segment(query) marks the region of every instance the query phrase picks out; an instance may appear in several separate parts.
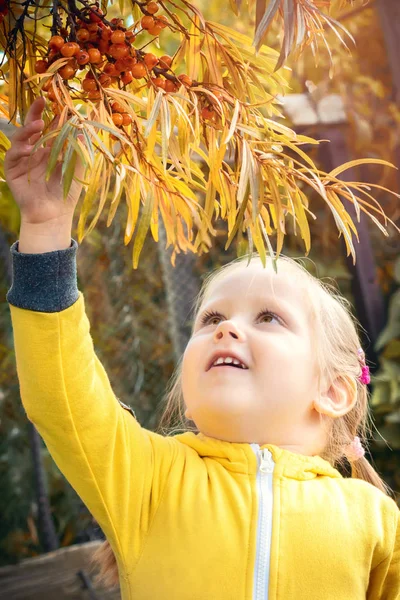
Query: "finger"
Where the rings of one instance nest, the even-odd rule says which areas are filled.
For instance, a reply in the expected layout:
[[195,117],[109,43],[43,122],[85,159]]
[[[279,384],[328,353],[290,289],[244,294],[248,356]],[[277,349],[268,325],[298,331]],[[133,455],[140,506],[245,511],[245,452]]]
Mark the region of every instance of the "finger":
[[12,145],[20,143],[29,143],[29,138],[34,134],[38,133],[43,129],[44,125],[44,120],[40,119],[18,128],[11,138]]
[[39,119],[41,119],[45,104],[45,97],[39,96],[34,100],[29,109],[25,118],[24,125],[28,124]]
[[6,152],[4,162],[5,166],[9,169],[12,168],[20,162],[22,158],[30,156],[32,151],[32,146],[25,144],[20,144],[17,150],[15,148],[12,153],[11,149]]
[[41,137],[42,136],[41,132],[39,132],[33,135],[29,138],[28,142],[30,145],[34,145]]

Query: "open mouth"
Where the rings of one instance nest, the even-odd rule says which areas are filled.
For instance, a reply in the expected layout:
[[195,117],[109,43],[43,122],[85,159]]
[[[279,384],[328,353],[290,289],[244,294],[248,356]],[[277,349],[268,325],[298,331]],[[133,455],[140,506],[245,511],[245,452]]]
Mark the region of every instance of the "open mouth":
[[218,368],[225,367],[234,368],[242,370],[247,370],[239,364],[240,365],[230,364],[221,364],[219,365],[214,365],[210,368]]

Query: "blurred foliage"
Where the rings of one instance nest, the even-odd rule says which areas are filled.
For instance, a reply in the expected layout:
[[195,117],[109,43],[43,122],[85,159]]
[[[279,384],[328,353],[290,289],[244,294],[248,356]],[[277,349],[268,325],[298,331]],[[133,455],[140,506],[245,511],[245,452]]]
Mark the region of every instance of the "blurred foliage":
[[[110,225],[102,214],[96,227],[85,239],[78,252],[78,286],[84,295],[96,351],[105,367],[117,397],[133,407],[142,425],[152,429],[157,425],[157,409],[174,366],[174,355],[167,327],[167,305],[157,246],[150,238],[145,241],[138,270],[132,272],[130,252],[120,242],[127,216],[127,206],[121,202],[121,209]],[[353,156],[383,157],[396,163],[396,140],[399,136],[398,106],[393,103],[392,84],[378,18],[373,6],[362,8],[362,2],[354,2],[353,8],[361,9],[351,18],[342,20],[358,42],[350,58],[334,37],[328,38],[334,68],[330,71],[330,56],[320,51],[319,65],[315,67],[312,51],[307,51],[289,64],[293,70],[282,69],[293,92],[306,93],[317,99],[329,93],[341,93],[349,118],[348,142]],[[0,182],[0,233],[4,232],[3,246],[0,251],[0,426],[0,566],[42,553],[37,531],[37,510],[32,478],[32,469],[26,417],[20,401],[9,312],[5,297],[8,286],[6,262],[1,257],[19,235],[19,211],[5,184]],[[395,491],[400,491],[400,422],[400,348],[399,244],[395,235],[385,240],[373,226],[370,231],[377,263],[379,280],[388,306],[388,322],[375,347],[381,356],[379,368],[373,378],[371,405],[378,430],[371,445],[374,466]],[[43,445],[42,452],[53,516],[61,546],[84,541],[102,535],[85,507],[57,468]],[[310,232],[314,241],[306,264],[317,276],[335,279],[342,292],[352,303],[351,278],[337,240],[337,231],[330,212],[322,201],[310,196],[310,202],[318,219],[310,222]],[[217,221],[215,240],[208,252],[196,258],[196,275],[201,279],[211,270],[224,264],[237,255],[232,247],[225,251],[226,222]],[[398,190],[397,172],[376,167],[368,169],[373,182]],[[237,18],[233,12],[224,11],[224,24],[248,36],[255,23],[254,19]],[[283,253],[301,257],[305,252],[289,221]],[[278,19],[272,25],[266,40],[276,51],[280,49],[284,32]],[[375,195],[395,222],[399,217],[398,203],[382,192]],[[220,18],[222,1],[207,4],[202,0],[199,4],[208,18],[216,21]],[[349,9],[334,2],[334,17],[338,18]],[[173,38],[165,38],[165,49],[171,55],[174,51]],[[73,234],[76,240],[78,223],[76,218]]]
[[[376,350],[380,352],[380,368],[373,379],[373,392],[371,404],[380,423],[379,431],[386,439],[391,447],[398,451],[400,450],[400,287],[390,296],[387,324],[376,341]],[[400,258],[396,260],[394,274],[396,284],[400,286]],[[380,438],[376,437],[376,443],[382,445]]]

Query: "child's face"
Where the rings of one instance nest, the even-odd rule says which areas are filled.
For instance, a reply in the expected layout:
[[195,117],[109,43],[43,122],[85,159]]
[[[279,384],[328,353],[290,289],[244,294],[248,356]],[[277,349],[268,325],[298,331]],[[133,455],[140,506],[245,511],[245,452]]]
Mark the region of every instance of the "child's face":
[[[303,291],[304,281],[291,266],[280,261],[276,275],[270,265],[265,270],[260,263],[253,261],[250,266],[240,265],[237,270],[212,283],[194,324],[194,331],[183,358],[182,384],[187,416],[194,421],[201,432],[208,436],[232,442],[267,443],[296,447],[304,444],[304,439],[321,439],[319,415],[313,407],[318,391],[318,372],[313,345],[312,320],[309,313],[306,293]],[[214,355],[219,352],[237,356],[249,369],[226,366],[209,367]],[[203,323],[206,311],[218,312]],[[259,314],[265,310],[275,313],[276,317],[268,313]]]

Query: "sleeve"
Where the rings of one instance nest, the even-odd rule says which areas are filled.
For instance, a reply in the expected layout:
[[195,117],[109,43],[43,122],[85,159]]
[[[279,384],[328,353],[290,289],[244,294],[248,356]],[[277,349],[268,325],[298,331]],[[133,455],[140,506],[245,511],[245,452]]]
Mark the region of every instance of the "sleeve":
[[118,559],[124,565],[128,556],[130,565],[138,555],[158,506],[175,459],[177,442],[172,438],[162,436],[142,428],[129,411],[123,408],[114,394],[105,370],[95,353],[82,293],[77,289],[76,274],[76,259],[77,243],[72,239],[71,247],[65,250],[39,254],[18,253],[18,241],[11,248],[13,267],[13,283],[7,295],[11,313],[16,361],[22,402],[29,420],[35,425],[59,468],[80,496],[102,528]]
[[367,594],[367,600],[400,600],[400,511],[396,508],[394,520],[394,524],[391,529],[391,535],[388,536],[389,542],[389,551],[384,559],[371,571],[369,584]]

